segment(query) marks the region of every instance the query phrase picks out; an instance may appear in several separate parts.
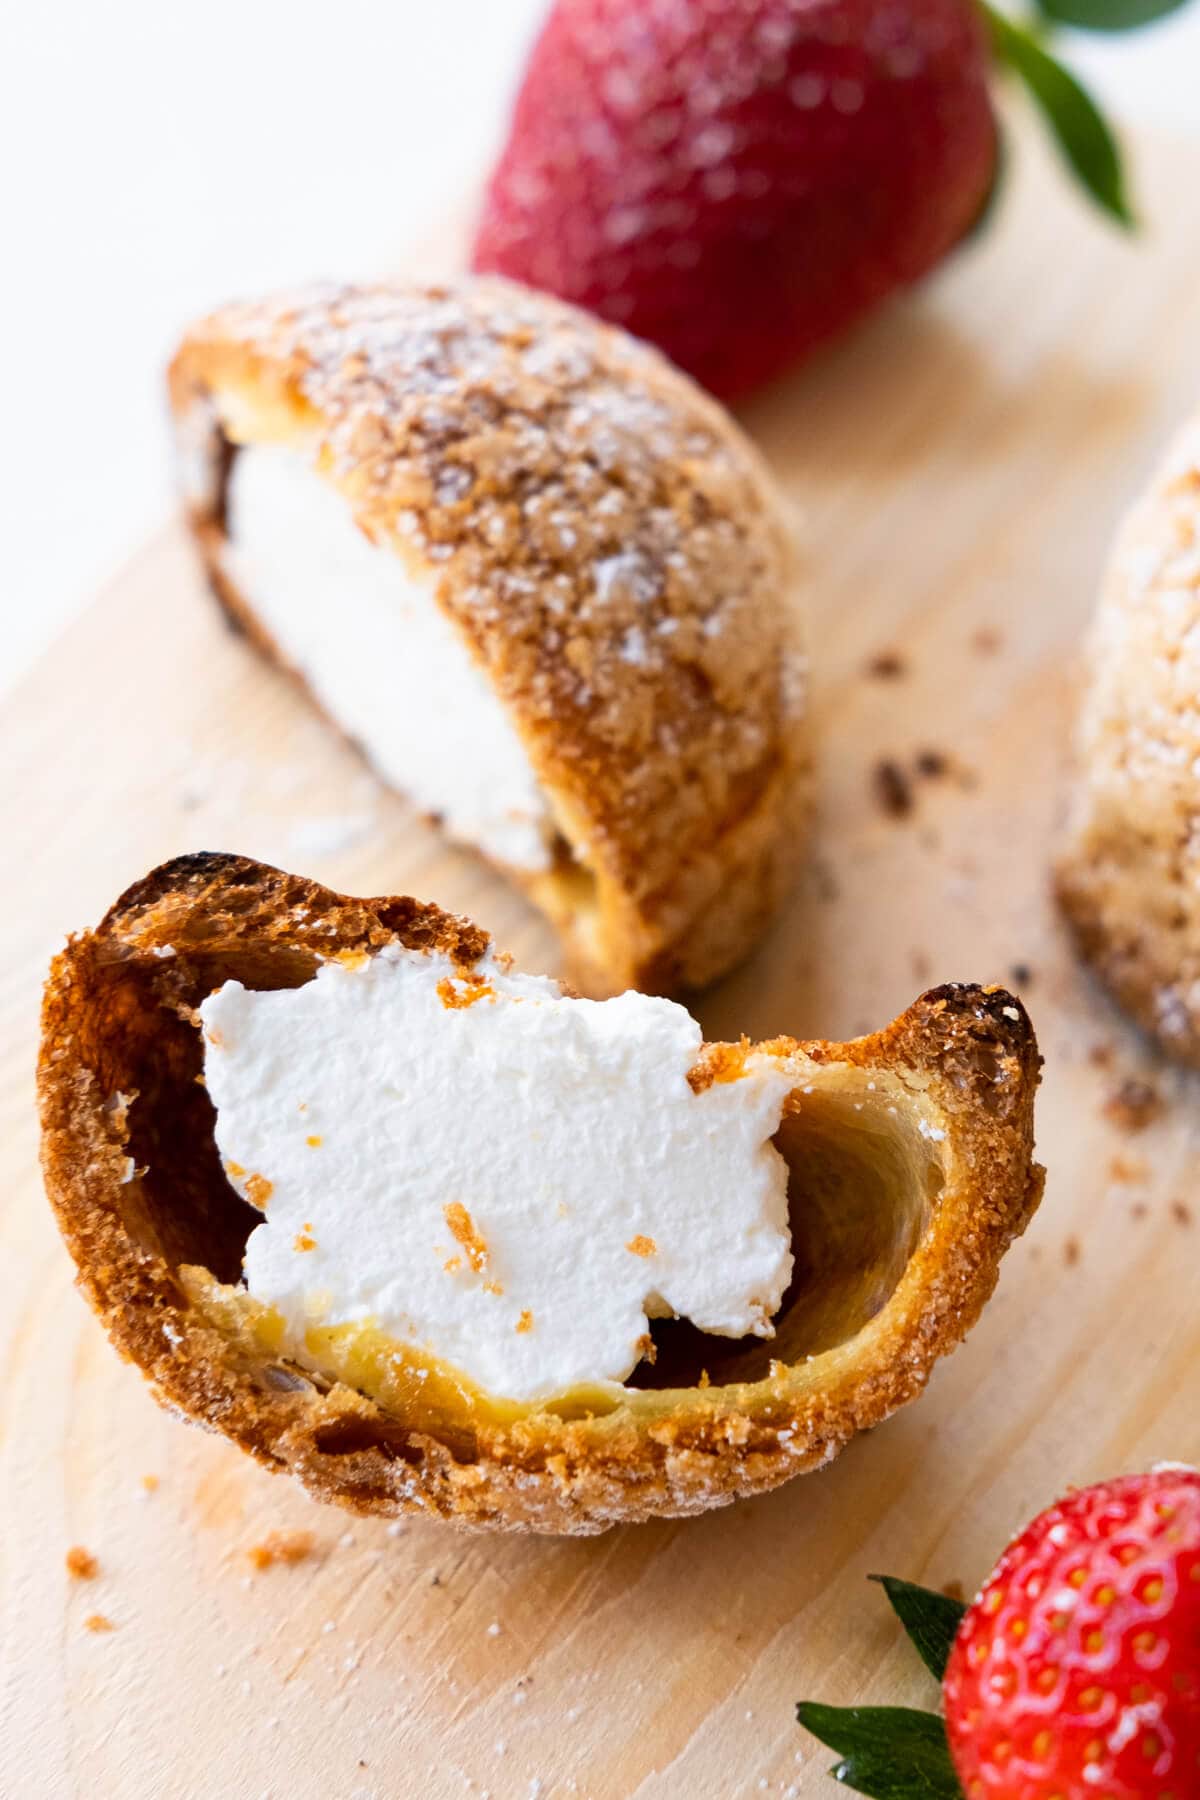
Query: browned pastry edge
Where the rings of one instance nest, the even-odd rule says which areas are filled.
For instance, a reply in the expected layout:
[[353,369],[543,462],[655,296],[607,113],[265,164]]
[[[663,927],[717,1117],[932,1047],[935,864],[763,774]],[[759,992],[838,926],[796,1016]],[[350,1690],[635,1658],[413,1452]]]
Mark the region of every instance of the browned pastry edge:
[[[756,452],[726,413],[655,352],[570,307],[499,280],[469,278],[439,287],[320,288],[221,310],[189,331],[170,369],[170,393],[185,460],[208,457],[212,480],[193,483],[187,514],[214,588],[230,616],[272,662],[285,661],[225,566],[222,485],[231,441],[301,446],[345,498],[361,528],[437,584],[437,597],[512,716],[557,817],[595,881],[595,908],[579,914],[574,884],[505,866],[562,932],[574,981],[589,992],[690,989],[711,981],[749,951],[793,883],[807,834],[812,772],[801,704],[802,666],[787,598],[793,556],[770,479]],[[597,567],[628,557],[641,587],[599,595]],[[644,652],[623,654],[631,633]]]
[[[322,955],[377,950],[389,942],[440,951],[469,967],[489,946],[479,929],[408,898],[354,899],[242,858],[201,853],[166,864],[126,891],[97,929],[74,938],[54,961],[46,988],[38,1075],[45,1184],[84,1291],[120,1353],[140,1366],[162,1401],[234,1440],[265,1466],[294,1473],[314,1495],[364,1513],[422,1512],[480,1528],[591,1534],[615,1523],[691,1513],[769,1488],[828,1461],[856,1432],[877,1424],[921,1391],[936,1360],[962,1341],[994,1287],[1003,1251],[1025,1227],[1040,1198],[1043,1173],[1032,1160],[1034,1095],[1041,1067],[1032,1028],[1022,1006],[1004,991],[956,985],[931,991],[881,1032],[843,1044],[781,1040],[761,1048],[795,1061],[799,1085],[825,1063],[891,1073],[931,1105],[940,1123],[943,1185],[894,1293],[849,1343],[738,1385],[639,1392],[606,1416],[565,1419],[547,1410],[441,1442],[343,1385],[249,1354],[190,1307],[158,1235],[175,1227],[129,1160],[129,1097],[116,1094],[121,1067],[136,1064],[151,1088],[172,1056],[166,1022],[178,1035],[200,997],[228,976],[279,987],[308,979]],[[182,1099],[190,1118],[157,1119],[149,1090],[136,1101],[170,1144],[202,1133],[208,1095],[194,1085]]]
[[1200,1067],[1200,844],[1195,825],[1200,799],[1196,698],[1200,667],[1196,644],[1200,605],[1200,422],[1193,416],[1175,437],[1151,479],[1124,517],[1113,540],[1089,634],[1087,678],[1078,713],[1071,801],[1055,867],[1056,894],[1079,951],[1122,1008],[1175,1059]]

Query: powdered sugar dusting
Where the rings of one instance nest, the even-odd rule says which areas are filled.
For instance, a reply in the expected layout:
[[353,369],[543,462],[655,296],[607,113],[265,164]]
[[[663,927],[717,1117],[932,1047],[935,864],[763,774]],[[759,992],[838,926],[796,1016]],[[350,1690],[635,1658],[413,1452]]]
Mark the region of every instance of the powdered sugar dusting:
[[205,400],[207,371],[218,360],[222,379],[207,388],[224,418],[253,409],[263,374],[316,421],[318,466],[343,490],[366,534],[437,570],[440,602],[459,623],[499,694],[533,735],[539,776],[583,804],[594,834],[583,853],[627,884],[660,886],[789,766],[799,762],[796,633],[785,595],[791,552],[776,495],[755,453],[725,414],[651,349],[569,307],[495,278],[426,288],[317,286],[259,304],[229,307],[193,331],[174,369],[176,407],[184,413]]

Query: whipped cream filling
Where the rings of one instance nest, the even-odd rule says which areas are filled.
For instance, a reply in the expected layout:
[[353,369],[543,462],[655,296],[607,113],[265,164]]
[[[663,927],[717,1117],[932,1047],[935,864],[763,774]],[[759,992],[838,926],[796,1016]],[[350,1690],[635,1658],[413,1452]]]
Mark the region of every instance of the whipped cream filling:
[[449,835],[517,868],[542,871],[552,864],[550,817],[517,731],[457,630],[436,603],[434,578],[420,579],[390,547],[374,545],[356,524],[348,503],[298,451],[280,445],[248,445],[233,458],[226,497],[225,570],[289,663],[301,672],[322,708],[356,741],[383,778],[441,820]]
[[708,1333],[768,1336],[792,1271],[785,1161],[772,1143],[792,1081],[774,1059],[749,1054],[729,1078],[694,1091],[687,1078],[701,1052],[701,1028],[679,1004],[630,992],[602,1003],[565,996],[555,981],[510,972],[504,959],[488,956],[466,975],[443,956],[392,947],[368,959],[326,962],[304,987],[263,993],[230,980],[201,1004],[206,1086],[216,1109],[216,1140],[231,1182],[265,1217],[247,1241],[243,1275],[250,1294],[282,1314],[291,1350],[302,1355],[307,1327],[362,1322],[459,1370],[489,1394],[529,1403],[590,1384],[623,1382],[648,1349],[648,1318],[680,1314]]

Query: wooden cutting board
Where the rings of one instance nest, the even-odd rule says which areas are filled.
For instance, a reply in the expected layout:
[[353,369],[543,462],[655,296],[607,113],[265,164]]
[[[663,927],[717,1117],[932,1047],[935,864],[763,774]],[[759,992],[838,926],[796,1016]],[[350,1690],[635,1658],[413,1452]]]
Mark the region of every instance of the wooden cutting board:
[[[5,924],[0,994],[0,1280],[4,1792],[14,1796],[144,1797],[645,1796],[825,1793],[828,1756],[793,1724],[796,1698],[926,1704],[934,1694],[864,1574],[881,1568],[935,1584],[978,1581],[1011,1531],[1063,1487],[1165,1458],[1200,1459],[1200,1086],[1154,1063],[1072,961],[1047,897],[1047,860],[1061,795],[1073,663],[1115,517],[1200,389],[1200,148],[1141,143],[1135,161],[1147,231],[1129,242],[1083,210],[1036,139],[1022,131],[999,221],[926,288],[757,404],[746,421],[802,513],[821,770],[821,828],[808,880],[759,954],[697,1007],[708,1036],[853,1033],[883,1022],[934,980],[1006,980],[1028,999],[1047,1059],[1038,1144],[1051,1173],[1041,1214],[1009,1260],[989,1314],[919,1403],[850,1448],[830,1470],[706,1519],[618,1530],[591,1542],[471,1538],[432,1524],[351,1521],[158,1410],[77,1298],[37,1177],[31,1072],[40,974],[65,929],[93,921],[131,878],[183,849],[235,849],[300,869],[353,892],[410,891],[475,916],[530,969],[555,969],[554,941],[518,898],[388,796],[218,620],[177,530],[163,532],[64,637],[3,711]],[[1148,1073],[1165,1100],[1161,1116],[1134,1136],[1103,1110],[1124,1077]],[[247,1553],[274,1529],[312,1532],[312,1556],[256,1572]],[[881,805],[874,771],[886,758],[912,777],[912,811],[894,818]],[[99,1558],[97,1579],[72,1581],[63,1554],[78,1542]],[[942,775],[913,773],[923,751],[945,760]]]

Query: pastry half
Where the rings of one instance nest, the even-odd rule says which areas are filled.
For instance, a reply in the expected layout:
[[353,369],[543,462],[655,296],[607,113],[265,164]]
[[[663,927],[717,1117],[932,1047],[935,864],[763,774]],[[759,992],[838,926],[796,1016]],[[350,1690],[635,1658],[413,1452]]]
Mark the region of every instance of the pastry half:
[[139,1364],[160,1398],[327,1499],[365,1513],[427,1512],[472,1527],[591,1534],[618,1522],[697,1513],[826,1464],[848,1440],[920,1393],[936,1360],[960,1342],[994,1288],[1001,1256],[1037,1207],[1043,1173],[1032,1160],[1037,1044],[1022,1006],[1002,990],[955,985],[931,991],[886,1029],[855,1041],[706,1045],[682,1006],[633,994],[595,1004],[514,972],[479,929],[411,899],[355,899],[236,856],[193,855],[157,868],[56,958],[46,988],[39,1080],[46,1187],[87,1295],[119,1352]]
[[670,990],[707,983],[747,953],[790,885],[802,850],[809,806],[803,670],[792,597],[792,554],[779,499],[757,453],[726,413],[652,349],[566,305],[497,279],[467,278],[443,287],[321,287],[221,310],[189,331],[170,368],[169,389],[186,512],[218,598],[259,649],[287,668],[386,780],[517,881],[562,933],[572,979],[589,991]]
[[1057,871],[1058,895],[1082,952],[1117,999],[1172,1056],[1200,1064],[1200,421],[1193,421],[1178,438],[1117,534],[1090,636],[1088,681],[1078,722],[1076,783]]

